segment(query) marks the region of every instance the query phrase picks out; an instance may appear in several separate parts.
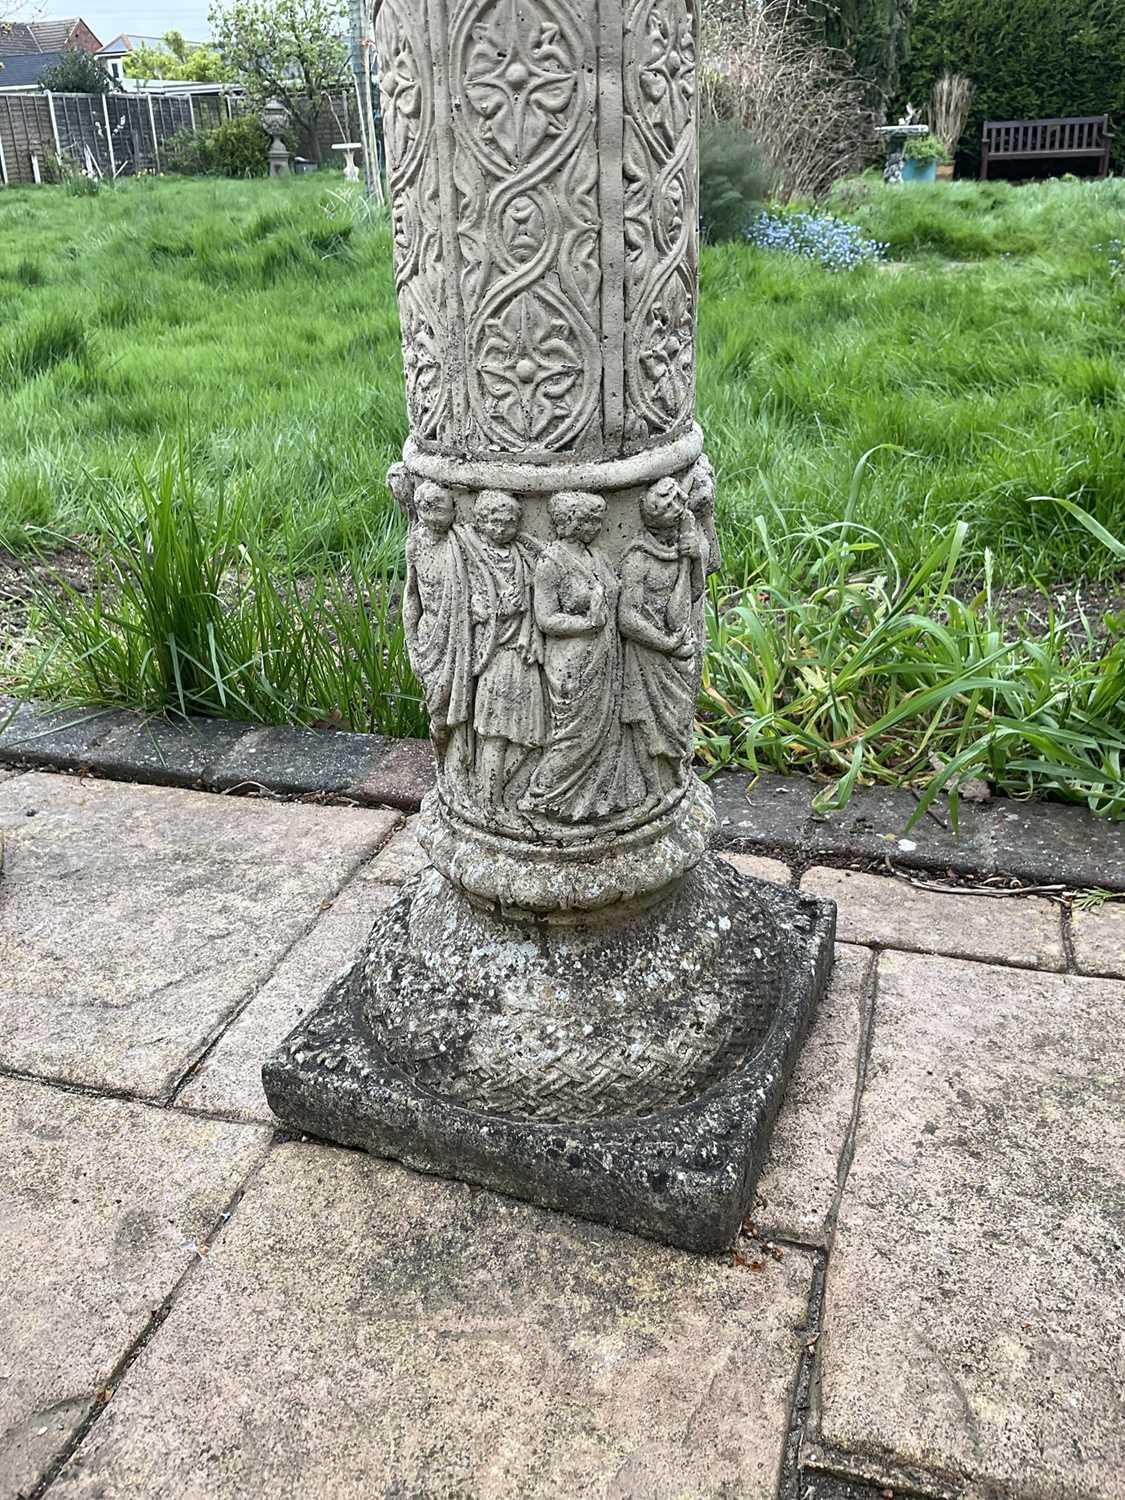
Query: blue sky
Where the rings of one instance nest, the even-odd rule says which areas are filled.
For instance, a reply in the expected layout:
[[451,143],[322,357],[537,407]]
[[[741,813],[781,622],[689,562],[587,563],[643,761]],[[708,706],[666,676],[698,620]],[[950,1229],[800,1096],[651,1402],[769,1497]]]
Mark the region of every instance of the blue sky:
[[88,4],[76,0],[72,6],[51,5],[45,10],[40,6],[24,6],[16,11],[17,15],[41,15],[45,17],[80,15],[104,44],[121,32],[135,32],[147,35],[161,35],[169,29],[178,29],[190,40],[204,40],[209,35],[208,16],[209,0],[132,0],[118,0],[97,0]]

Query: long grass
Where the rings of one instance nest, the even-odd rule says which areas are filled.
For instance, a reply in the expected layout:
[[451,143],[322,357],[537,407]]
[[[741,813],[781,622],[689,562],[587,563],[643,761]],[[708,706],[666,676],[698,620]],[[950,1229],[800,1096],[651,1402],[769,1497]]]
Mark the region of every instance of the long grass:
[[[1113,275],[1107,246],[1125,216],[1125,184],[953,185],[888,192],[865,181],[841,189],[844,210],[892,247],[898,269],[866,268],[842,275],[741,245],[706,250],[702,263],[699,404],[721,480],[720,510],[728,535],[728,568],[753,568],[757,556],[739,541],[768,489],[794,528],[838,521],[854,463],[870,448],[887,443],[871,466],[858,517],[882,532],[907,567],[958,519],[970,522],[964,565],[979,572],[987,548],[1008,582],[1056,582],[1089,566],[1113,570],[1068,516],[1045,517],[1027,503],[1036,493],[1069,497],[1119,534],[1125,531],[1125,280]],[[388,229],[356,222],[343,195],[312,177],[285,184],[140,179],[80,201],[44,189],[0,193],[0,545],[20,547],[36,524],[69,533],[93,531],[104,499],[132,504],[134,464],[150,479],[188,430],[197,492],[208,501],[220,490],[242,502],[254,534],[325,557],[350,550],[386,524],[390,504],[381,479],[406,434]]]
[[[699,721],[699,753],[710,764],[818,772],[831,778],[821,801],[842,806],[860,781],[923,786],[920,810],[941,790],[949,791],[954,818],[961,782],[982,776],[1012,795],[1048,792],[1113,817],[1125,817],[1125,639],[1076,649],[1071,621],[1053,620],[1045,636],[1032,640],[1003,626],[992,604],[990,558],[981,594],[967,602],[952,591],[969,529],[960,521],[908,572],[874,530],[856,520],[865,462],[857,466],[841,522],[792,532],[770,496],[752,523],[758,567],[739,589],[717,584],[712,594]],[[238,504],[199,507],[188,470],[167,465],[154,488],[139,480],[140,520],[120,508],[102,514],[95,586],[90,595],[43,590],[39,607],[46,646],[28,661],[24,690],[78,701],[290,723],[330,723],[396,734],[425,733],[424,711],[408,666],[397,608],[398,581],[377,554],[353,560],[346,574],[303,573],[246,538],[245,519]],[[1085,512],[1073,515],[1107,549],[1125,559],[1125,547]]]
[[[1052,793],[1111,816],[1125,815],[1125,649],[1120,624],[1055,617],[1033,634],[997,604],[1001,588],[1121,576],[1125,530],[1125,288],[1110,245],[1125,201],[1120,184],[886,192],[864,183],[849,188],[852,214],[904,259],[896,270],[865,267],[842,275],[735,244],[706,252],[703,263],[699,406],[717,468],[725,571],[713,594],[698,743],[709,763],[815,771],[826,777],[825,800],[840,802],[862,781],[906,782],[934,795],[981,774],[1009,794]],[[7,685],[63,698],[284,722],[335,723],[408,735],[425,729],[396,616],[403,535],[382,480],[406,433],[387,229],[347,213],[342,195],[300,179],[288,185],[137,181],[81,202],[45,192],[0,194],[0,539],[47,550],[65,535],[83,534],[96,570],[92,594],[59,585],[41,592],[30,622],[31,647],[5,653]],[[947,264],[949,253],[973,230],[977,264]]]
[[38,592],[36,620],[41,647],[26,654],[22,686],[25,692],[178,714],[201,714],[274,723],[325,723],[409,737],[426,733],[424,708],[409,666],[399,613],[397,579],[386,567],[386,546],[358,551],[343,570],[318,572],[255,541],[241,500],[200,506],[189,466],[167,462],[153,485],[137,475],[138,513],[107,500],[97,514],[100,542],[91,557],[95,573],[90,591],[81,593],[60,578]]

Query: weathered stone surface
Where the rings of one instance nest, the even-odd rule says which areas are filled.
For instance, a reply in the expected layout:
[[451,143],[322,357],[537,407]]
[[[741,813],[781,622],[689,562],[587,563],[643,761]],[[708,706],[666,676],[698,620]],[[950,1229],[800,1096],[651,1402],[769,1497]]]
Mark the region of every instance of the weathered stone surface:
[[239,1119],[275,1123],[262,1089],[262,1067],[268,1055],[315,1005],[336,975],[355,961],[377,915],[399,894],[394,886],[364,883],[362,904],[338,898],[282,961],[277,970],[216,1045],[176,1097],[179,1104]]
[[861,1048],[862,1024],[874,956],[869,950],[837,945],[835,966],[827,993],[821,1001],[786,1094],[774,1131],[752,1210],[753,1220],[759,1232],[823,1245],[827,1220],[838,1190],[838,1173],[854,1106]]
[[972,803],[961,804],[956,835],[948,824],[948,810],[943,800],[937,803],[943,822],[927,813],[906,827],[917,810],[917,801],[908,791],[885,787],[857,788],[843,810],[814,815],[807,831],[807,845],[812,852],[887,858],[911,868],[965,872],[991,867],[992,855],[987,819]]
[[291,728],[259,728],[244,736],[208,771],[208,784],[218,790],[259,786],[282,793],[314,792],[337,795],[364,781],[372,766],[377,763],[384,742],[377,736],[339,731],[302,730]]
[[242,722],[194,716],[186,721],[132,715],[99,744],[92,760],[98,774],[113,778],[173,786],[196,786],[205,783],[210,771],[248,734],[255,732],[254,726]]
[[1061,909],[1056,903],[1038,898],[994,897],[966,891],[958,894],[929,891],[890,877],[816,866],[804,875],[800,888],[838,903],[837,937],[844,942],[871,943],[908,950],[990,960],[1022,966],[1062,970],[1065,966]]
[[753,844],[797,849],[803,845],[805,829],[811,814],[811,804],[818,787],[807,778],[771,776],[758,778],[743,772],[719,772],[707,782],[714,800],[716,819],[716,842],[722,846],[730,844]]
[[763,880],[782,885],[788,885],[791,873],[788,866],[779,861],[766,857],[726,851],[719,856],[741,873],[753,879]]
[[0,1343],[0,1494],[25,1495],[79,1426],[115,1368],[185,1270],[198,1258],[198,1245],[215,1229],[233,1194],[265,1152],[271,1135],[267,1131],[206,1121],[114,1101],[86,1098],[29,1082],[0,1079]]
[[437,781],[421,805],[416,838],[432,862],[379,925],[361,962],[265,1066],[267,1098],[286,1124],[701,1249],[732,1243],[796,1052],[831,959],[832,909],[748,882],[708,854],[715,811],[692,763],[694,716],[704,667],[706,579],[722,567],[714,521],[715,476],[694,418],[698,234],[698,8],[689,0],[606,1],[595,12],[484,5],[455,12],[388,0],[377,9],[376,34],[410,437],[386,482],[409,519],[401,609],[406,647],[427,708]]
[[990,825],[996,868],[1031,884],[1062,882],[1075,886],[1125,891],[1125,843],[1121,823],[1096,817],[1081,808],[1054,803],[1010,801],[993,803]]
[[376,850],[394,825],[395,813],[304,806],[32,773],[0,786],[0,831],[4,835],[5,867],[0,887],[0,1062],[13,1068],[87,1084],[125,1089],[153,1098],[164,1094],[221,1022],[264,978],[356,867]]
[[811,1279],[809,1259],[795,1251],[754,1271],[681,1253],[331,1148],[294,1144],[277,1148],[218,1240],[54,1487],[59,1500],[202,1494],[214,1500],[254,1495],[355,1497],[409,1495],[578,1500],[607,1496],[678,1500],[687,1495],[774,1500]]
[[1122,1225],[1125,1221],[1125,984],[893,953],[879,960],[875,1028],[853,1164],[844,1194],[827,1279],[824,1334],[820,1342],[823,1439],[833,1447],[927,1467],[1016,1495],[1121,1500],[1125,1471],[1125,1279],[1122,1275]]
[[95,747],[129,717],[106,708],[84,707],[52,709],[43,704],[30,702],[16,704],[14,699],[0,702],[0,762],[38,762],[62,770],[80,770],[86,768],[94,757]]
[[1081,972],[1088,974],[1125,977],[1125,903],[1116,902],[1105,904],[1093,910],[1072,909],[1071,932],[1076,963]]
[[361,868],[340,894],[337,905],[366,911],[371,899],[368,888],[402,884],[430,865],[429,856],[418,842],[416,834],[417,820],[413,818],[395,832],[374,858]]
[[424,796],[434,787],[436,774],[432,747],[428,740],[401,740],[388,742],[385,752],[379,756],[361,783],[350,788],[350,795],[369,805],[387,806],[416,814]]
[[778,887],[749,881],[713,857],[691,874],[672,900],[624,923],[546,930],[476,913],[433,869],[416,877],[377,924],[353,972],[331,988],[323,1004],[267,1062],[264,1075],[269,1104],[289,1128],[368,1148],[433,1173],[447,1173],[699,1250],[731,1245],[749,1201],[784,1087],[831,963],[832,907]]

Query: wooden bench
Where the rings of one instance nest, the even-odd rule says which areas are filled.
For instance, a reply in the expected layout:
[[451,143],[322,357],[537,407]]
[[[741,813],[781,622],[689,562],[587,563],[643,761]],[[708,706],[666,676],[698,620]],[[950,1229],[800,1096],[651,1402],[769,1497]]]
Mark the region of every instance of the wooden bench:
[[980,179],[987,179],[991,161],[1033,161],[1046,158],[1099,160],[1099,177],[1106,177],[1109,169],[1111,132],[1107,115],[1023,121],[987,121],[983,124]]

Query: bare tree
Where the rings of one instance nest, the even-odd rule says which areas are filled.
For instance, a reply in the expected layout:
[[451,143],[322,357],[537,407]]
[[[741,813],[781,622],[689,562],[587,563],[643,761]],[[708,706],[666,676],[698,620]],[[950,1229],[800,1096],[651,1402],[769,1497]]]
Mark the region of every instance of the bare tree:
[[872,150],[873,113],[864,100],[865,85],[856,77],[848,55],[817,42],[793,14],[788,0],[765,0],[733,10],[721,0],[706,0],[703,7],[701,97],[704,110],[716,121],[734,123],[750,133],[772,171],[779,197],[821,196],[837,179],[860,168]]

